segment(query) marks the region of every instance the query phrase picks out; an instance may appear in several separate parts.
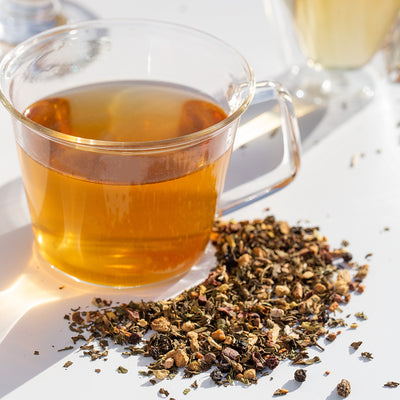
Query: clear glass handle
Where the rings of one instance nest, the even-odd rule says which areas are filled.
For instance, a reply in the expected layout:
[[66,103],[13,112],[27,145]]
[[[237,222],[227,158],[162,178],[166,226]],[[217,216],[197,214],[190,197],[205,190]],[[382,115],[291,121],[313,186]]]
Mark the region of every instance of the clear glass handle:
[[[217,212],[218,216],[222,216],[271,194],[284,187],[294,179],[300,167],[300,137],[298,125],[290,95],[279,83],[270,81],[257,82],[254,99],[244,116],[255,107],[262,106],[264,112],[256,114],[258,115],[243,125],[243,117],[235,140],[234,151],[247,143],[264,135],[268,132],[275,131],[280,128],[282,135],[282,157],[279,163],[270,171],[255,179],[237,186],[234,190],[225,191],[222,196],[220,206]],[[272,102],[278,112],[270,108]],[[245,164],[242,168],[246,168]]]

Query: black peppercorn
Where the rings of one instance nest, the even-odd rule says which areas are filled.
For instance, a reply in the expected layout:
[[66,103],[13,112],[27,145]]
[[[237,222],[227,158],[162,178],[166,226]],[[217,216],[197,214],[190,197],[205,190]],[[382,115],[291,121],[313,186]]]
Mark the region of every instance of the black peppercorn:
[[151,336],[148,342],[148,347],[149,355],[153,357],[153,359],[158,359],[159,356],[166,353],[171,350],[172,350],[172,344],[171,339],[167,336],[162,334],[156,333]]
[[306,370],[302,369],[297,369],[294,374],[294,379],[298,382],[304,382],[306,379]]
[[210,374],[211,379],[217,384],[221,384],[222,381],[224,377],[220,370],[218,369],[214,369]]
[[211,365],[215,363],[216,359],[216,355],[214,353],[210,352],[206,354],[205,353],[204,359],[205,363]]

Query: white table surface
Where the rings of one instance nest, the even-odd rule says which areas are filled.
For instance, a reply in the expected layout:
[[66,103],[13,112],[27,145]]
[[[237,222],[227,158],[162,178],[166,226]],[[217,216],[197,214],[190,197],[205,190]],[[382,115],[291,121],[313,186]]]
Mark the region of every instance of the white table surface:
[[[211,386],[206,374],[197,379],[201,387],[185,396],[182,392],[193,380],[176,378],[153,386],[136,372],[148,362],[135,356],[124,360],[117,351],[110,351],[109,360],[92,362],[81,356],[78,350],[63,353],[56,350],[71,344],[71,334],[63,317],[72,308],[89,306],[93,296],[121,300],[169,297],[201,280],[213,264],[213,258],[209,257],[180,281],[151,289],[140,289],[116,292],[65,283],[65,289],[58,290],[62,278],[41,271],[30,264],[32,237],[22,186],[10,120],[4,109],[0,110],[0,398],[9,400],[36,399],[159,399],[158,389],[163,386],[177,399],[199,399],[228,396],[232,399],[241,399],[245,396],[258,399],[271,399],[275,389],[284,387],[290,391],[285,399],[338,399],[335,386],[344,377],[352,383],[351,399],[400,399],[400,387],[391,389],[382,386],[389,380],[400,382],[398,335],[399,331],[400,233],[400,130],[399,126],[400,89],[386,80],[382,61],[378,59],[372,67],[376,82],[376,95],[369,104],[351,115],[336,113],[323,128],[328,134],[317,143],[305,146],[300,174],[288,187],[231,215],[237,220],[259,218],[267,215],[266,208],[279,219],[286,220],[291,224],[317,225],[333,247],[339,247],[343,238],[350,242],[349,250],[359,263],[365,263],[365,254],[372,253],[370,274],[366,280],[366,292],[359,296],[354,296],[344,309],[342,317],[351,314],[347,322],[355,322],[354,312],[362,311],[369,317],[354,330],[342,329],[343,333],[321,353],[316,352],[323,362],[307,367],[307,381],[300,386],[293,381],[294,367],[285,361],[268,377],[260,379],[258,384],[248,387],[239,384],[227,388]],[[179,22],[210,32],[229,42],[243,53],[255,70],[257,79],[274,79],[282,74],[295,57],[290,59],[289,35],[279,38],[280,28],[269,15],[270,8],[258,0],[128,0],[80,0],[79,4],[101,17],[141,17]],[[350,342],[363,340],[362,350],[373,352],[374,360],[365,361],[349,350]],[[130,371],[125,375],[115,372],[120,364]],[[75,362],[68,370],[61,366],[68,360]],[[350,167],[354,154],[359,154],[357,165]],[[101,374],[94,373],[94,368],[101,368]]]

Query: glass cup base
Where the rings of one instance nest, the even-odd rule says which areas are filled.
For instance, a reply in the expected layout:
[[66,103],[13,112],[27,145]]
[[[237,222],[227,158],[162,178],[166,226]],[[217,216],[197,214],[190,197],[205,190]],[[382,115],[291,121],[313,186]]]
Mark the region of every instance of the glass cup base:
[[339,121],[343,122],[368,105],[374,97],[375,91],[375,84],[374,77],[366,67],[361,69],[353,70],[324,70],[318,65],[310,63],[305,65],[292,67],[290,71],[278,78],[288,89],[291,94],[299,123],[303,152],[329,135]]
[[365,69],[355,70],[326,70],[315,64],[307,64],[303,66],[294,66],[291,70],[286,78],[286,85],[296,100],[315,104],[319,106],[328,106],[333,103],[341,103],[352,104],[358,107],[367,104],[373,97],[375,92],[373,79]]
[[65,278],[71,283],[84,286],[88,285],[94,288],[105,289],[114,290],[112,289],[121,290],[127,290],[139,288],[154,288],[158,286],[167,285],[178,281],[184,277],[190,270],[190,267],[184,271],[180,272],[173,276],[162,280],[150,283],[141,284],[113,285],[112,284],[108,285],[98,283],[88,280],[84,280],[76,277],[64,271],[57,266],[50,262],[44,258],[35,244],[33,246],[33,258],[36,264],[41,267],[55,272],[59,276],[64,278],[63,281],[66,282]]

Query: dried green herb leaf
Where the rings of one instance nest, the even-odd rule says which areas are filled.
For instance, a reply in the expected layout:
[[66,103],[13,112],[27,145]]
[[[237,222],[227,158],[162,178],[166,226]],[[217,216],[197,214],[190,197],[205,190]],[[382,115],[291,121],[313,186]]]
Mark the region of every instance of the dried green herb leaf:
[[140,374],[140,375],[148,377],[148,376],[152,376],[153,374],[153,372],[151,371],[145,371],[141,370],[137,372]]
[[122,374],[126,374],[128,371],[128,369],[122,366],[120,366],[117,368],[117,372]]

